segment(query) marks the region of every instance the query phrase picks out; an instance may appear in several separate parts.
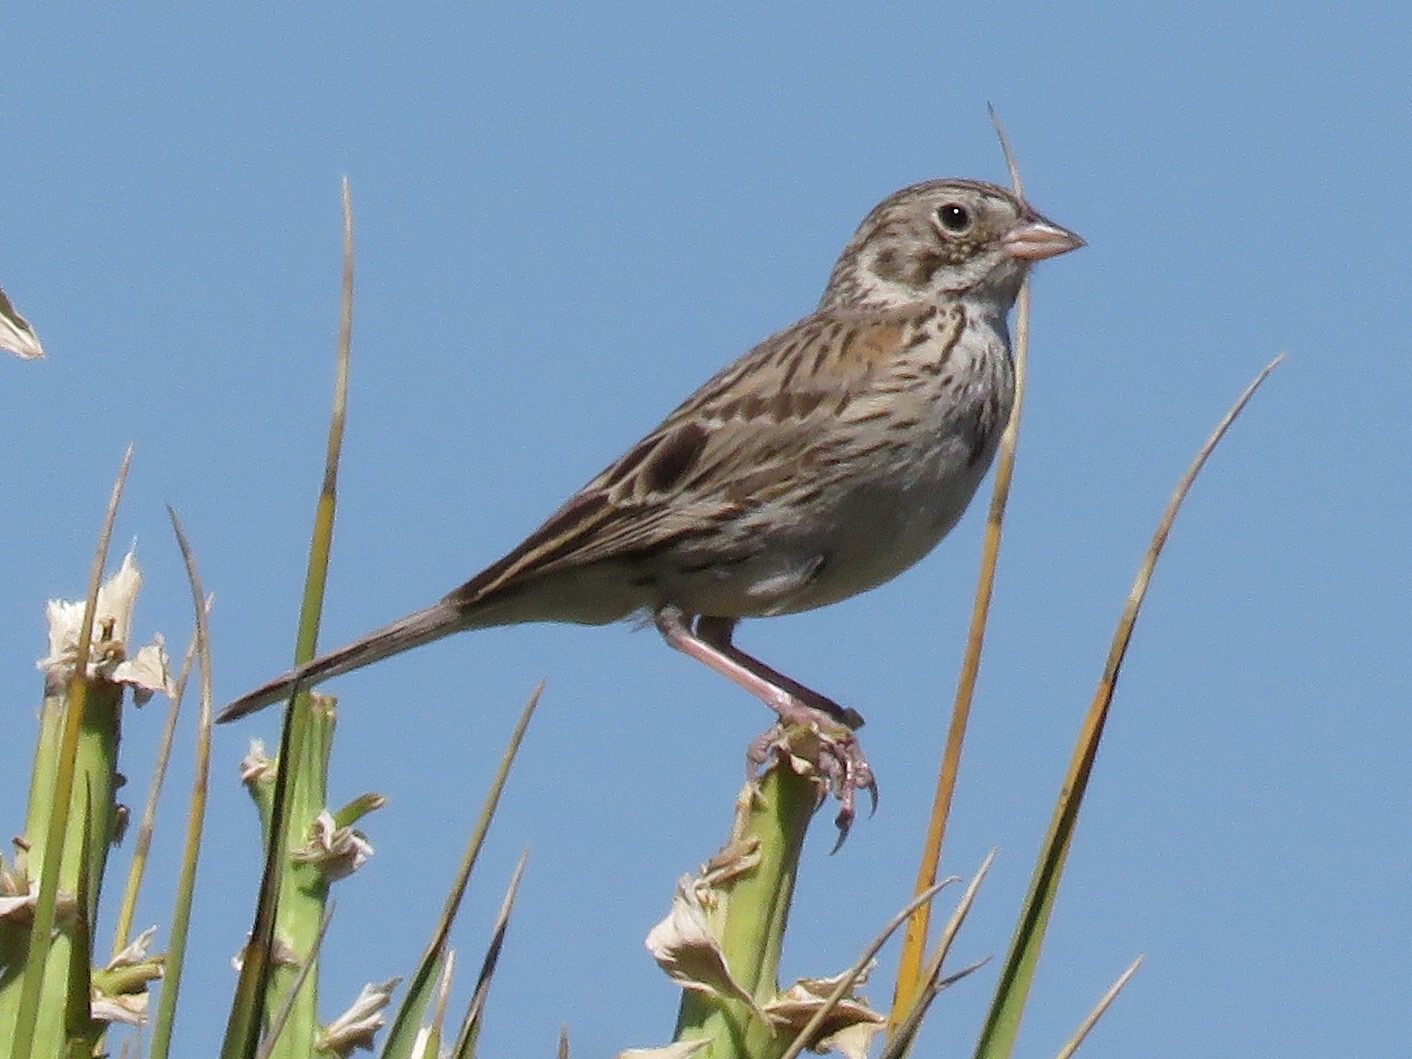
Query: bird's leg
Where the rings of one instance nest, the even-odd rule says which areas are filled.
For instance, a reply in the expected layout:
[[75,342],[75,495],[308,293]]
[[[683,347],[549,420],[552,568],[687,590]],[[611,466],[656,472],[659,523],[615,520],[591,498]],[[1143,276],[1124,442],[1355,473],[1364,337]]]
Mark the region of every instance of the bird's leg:
[[[817,763],[840,803],[840,812],[836,822],[840,834],[835,849],[843,843],[855,813],[855,792],[862,787],[869,792],[872,812],[876,812],[878,797],[875,777],[853,732],[865,724],[862,715],[797,682],[734,646],[732,638],[738,619],[703,616],[696,619],[695,633],[698,638],[767,683],[788,693],[795,700],[787,710],[779,709],[780,725],[801,724],[819,733],[827,749]],[[757,766],[768,760],[770,749],[778,737],[778,729],[765,733],[753,742],[748,752],[748,759]],[[821,715],[850,729],[843,740],[827,736],[827,727],[821,729],[818,723]]]
[[865,720],[858,711],[838,704],[820,693],[797,682],[733,645],[732,636],[739,620],[704,616],[697,619],[694,629],[698,637],[751,672],[788,693],[801,702],[828,715],[836,721],[855,731],[864,725]]
[[[786,677],[734,647],[729,641],[736,622],[732,619],[700,618],[693,629],[691,619],[677,607],[663,606],[654,613],[654,623],[668,644],[730,679],[778,714],[781,726],[801,725],[818,734],[821,750],[817,765],[841,807],[836,820],[842,843],[855,815],[856,791],[868,789],[875,811],[877,802],[876,784],[872,771],[852,731],[851,718],[861,723],[860,716]],[[752,744],[749,757],[753,765],[762,764],[778,734],[773,730]]]

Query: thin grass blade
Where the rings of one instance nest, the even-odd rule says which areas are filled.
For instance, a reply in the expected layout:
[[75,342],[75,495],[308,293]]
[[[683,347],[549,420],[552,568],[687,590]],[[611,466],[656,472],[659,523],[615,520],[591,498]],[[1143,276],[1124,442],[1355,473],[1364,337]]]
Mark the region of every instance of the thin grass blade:
[[1143,957],[1139,955],[1118,978],[1099,1002],[1080,1025],[1071,1039],[1057,1054],[1056,1059],[1072,1059],[1078,1048],[1136,972],[1143,962]]
[[[150,1054],[153,1059],[165,1059],[169,1052],[182,978],[209,787],[213,690],[211,646],[208,619],[210,603],[204,591],[192,549],[174,509],[168,506],[167,510],[183,559],[193,600],[199,679],[199,706],[192,786],[188,806],[186,834],[174,905],[164,981],[160,991]],[[160,787],[160,779],[154,779],[153,802]],[[175,722],[175,707],[170,722]]]
[[532,693],[518,720],[491,785],[444,907],[433,934],[410,981],[407,993],[390,1028],[384,1050],[385,1057],[410,1056],[425,1012],[435,992],[435,985],[445,954],[450,932],[517,754],[543,691],[542,682]]
[[[1030,285],[1027,277],[1017,297],[1015,312],[1013,408],[999,446],[970,624],[926,834],[913,892],[922,893],[934,883],[940,870],[942,852],[978,675],[1001,545],[1005,512],[1012,483],[1027,383],[1030,304]],[[931,904],[922,904],[909,922],[900,955],[897,979],[888,1024],[888,1033],[894,1035],[913,1006],[919,991],[929,936]],[[988,111],[1003,153],[1016,196],[1024,200],[1023,187],[1015,157],[993,105]]]
[[504,942],[514,904],[527,863],[528,854],[527,850],[522,853],[502,902],[471,1001],[451,1054],[452,1059],[473,1059],[491,983]]
[[882,1055],[883,1059],[900,1059],[909,1053],[932,1002],[949,985],[989,962],[989,956],[946,978],[942,978],[942,968],[956,936],[968,916],[976,897],[998,854],[998,850],[992,849],[968,885],[941,934],[935,951],[928,965],[927,973],[911,1010],[906,1013],[896,1031],[890,1034]]
[[1212,452],[1269,374],[1283,359],[1283,354],[1268,364],[1242,394],[1207,440],[1180,481],[1160,521],[1133,586],[1114,635],[1105,669],[1085,720],[1035,870],[1030,887],[976,1053],[977,1057],[1011,1056],[1069,850],[1122,663],[1157,561],[1177,514],[1192,485]]

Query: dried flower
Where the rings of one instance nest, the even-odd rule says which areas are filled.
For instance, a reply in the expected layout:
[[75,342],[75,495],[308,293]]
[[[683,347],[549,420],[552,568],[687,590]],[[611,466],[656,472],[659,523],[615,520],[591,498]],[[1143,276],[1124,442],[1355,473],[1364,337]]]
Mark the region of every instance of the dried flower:
[[374,854],[374,849],[361,832],[351,827],[338,827],[331,813],[326,809],[320,812],[313,825],[309,842],[291,852],[291,857],[295,862],[320,865],[330,882],[341,879],[358,870]]
[[[156,692],[171,695],[171,684],[164,640],[158,635],[152,643],[133,651],[129,650],[133,612],[142,577],[130,550],[119,570],[100,587],[95,611],[88,663],[88,676],[133,687],[135,700],[141,705]],[[44,672],[49,686],[62,686],[71,676],[77,660],[85,606],[85,601],[50,600],[45,608],[49,629],[49,654],[37,662],[37,667]]]
[[373,1050],[373,1034],[386,1023],[382,1013],[390,1002],[392,992],[400,982],[400,977],[382,983],[365,985],[350,1008],[328,1025],[318,1037],[315,1044],[318,1050],[332,1053],[345,1059],[357,1048]]
[[24,359],[37,359],[44,357],[44,351],[33,329],[14,307],[9,298],[0,289],[0,350],[7,350]]

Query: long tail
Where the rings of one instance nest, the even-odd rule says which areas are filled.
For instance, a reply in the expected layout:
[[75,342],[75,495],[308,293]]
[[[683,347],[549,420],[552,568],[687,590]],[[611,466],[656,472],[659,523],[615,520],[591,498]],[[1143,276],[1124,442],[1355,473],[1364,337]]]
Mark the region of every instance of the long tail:
[[464,611],[443,601],[435,605],[411,614],[344,647],[317,658],[294,669],[230,703],[216,716],[217,723],[229,722],[276,702],[289,698],[297,686],[309,686],[329,678],[351,671],[440,638],[467,627]]

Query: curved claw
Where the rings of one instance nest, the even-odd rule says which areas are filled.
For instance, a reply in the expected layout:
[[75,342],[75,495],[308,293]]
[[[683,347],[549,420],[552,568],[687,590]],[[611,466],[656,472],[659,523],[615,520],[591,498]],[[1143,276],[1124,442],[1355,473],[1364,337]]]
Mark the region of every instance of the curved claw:
[[830,851],[831,855],[841,848],[849,833],[856,814],[856,794],[859,789],[868,790],[870,798],[870,817],[876,813],[878,802],[877,784],[871,767],[867,761],[856,738],[850,732],[845,740],[829,744],[829,752],[838,755],[833,765],[834,771],[830,778],[830,786],[841,807],[835,821],[838,832],[837,840]]
[[[837,852],[845,840],[856,817],[857,791],[866,789],[870,798],[870,816],[877,812],[878,792],[875,776],[853,732],[840,726],[826,713],[795,704],[787,726],[783,721],[752,741],[747,753],[747,776],[754,780],[768,764],[774,751],[799,756],[810,762],[840,806],[835,821],[839,837],[830,852]],[[788,729],[795,726],[806,736],[803,740],[787,740]]]
[[838,832],[836,840],[830,851],[830,856],[836,854],[842,847],[851,829],[852,823],[855,815],[852,806],[841,807],[835,820],[835,824]]

